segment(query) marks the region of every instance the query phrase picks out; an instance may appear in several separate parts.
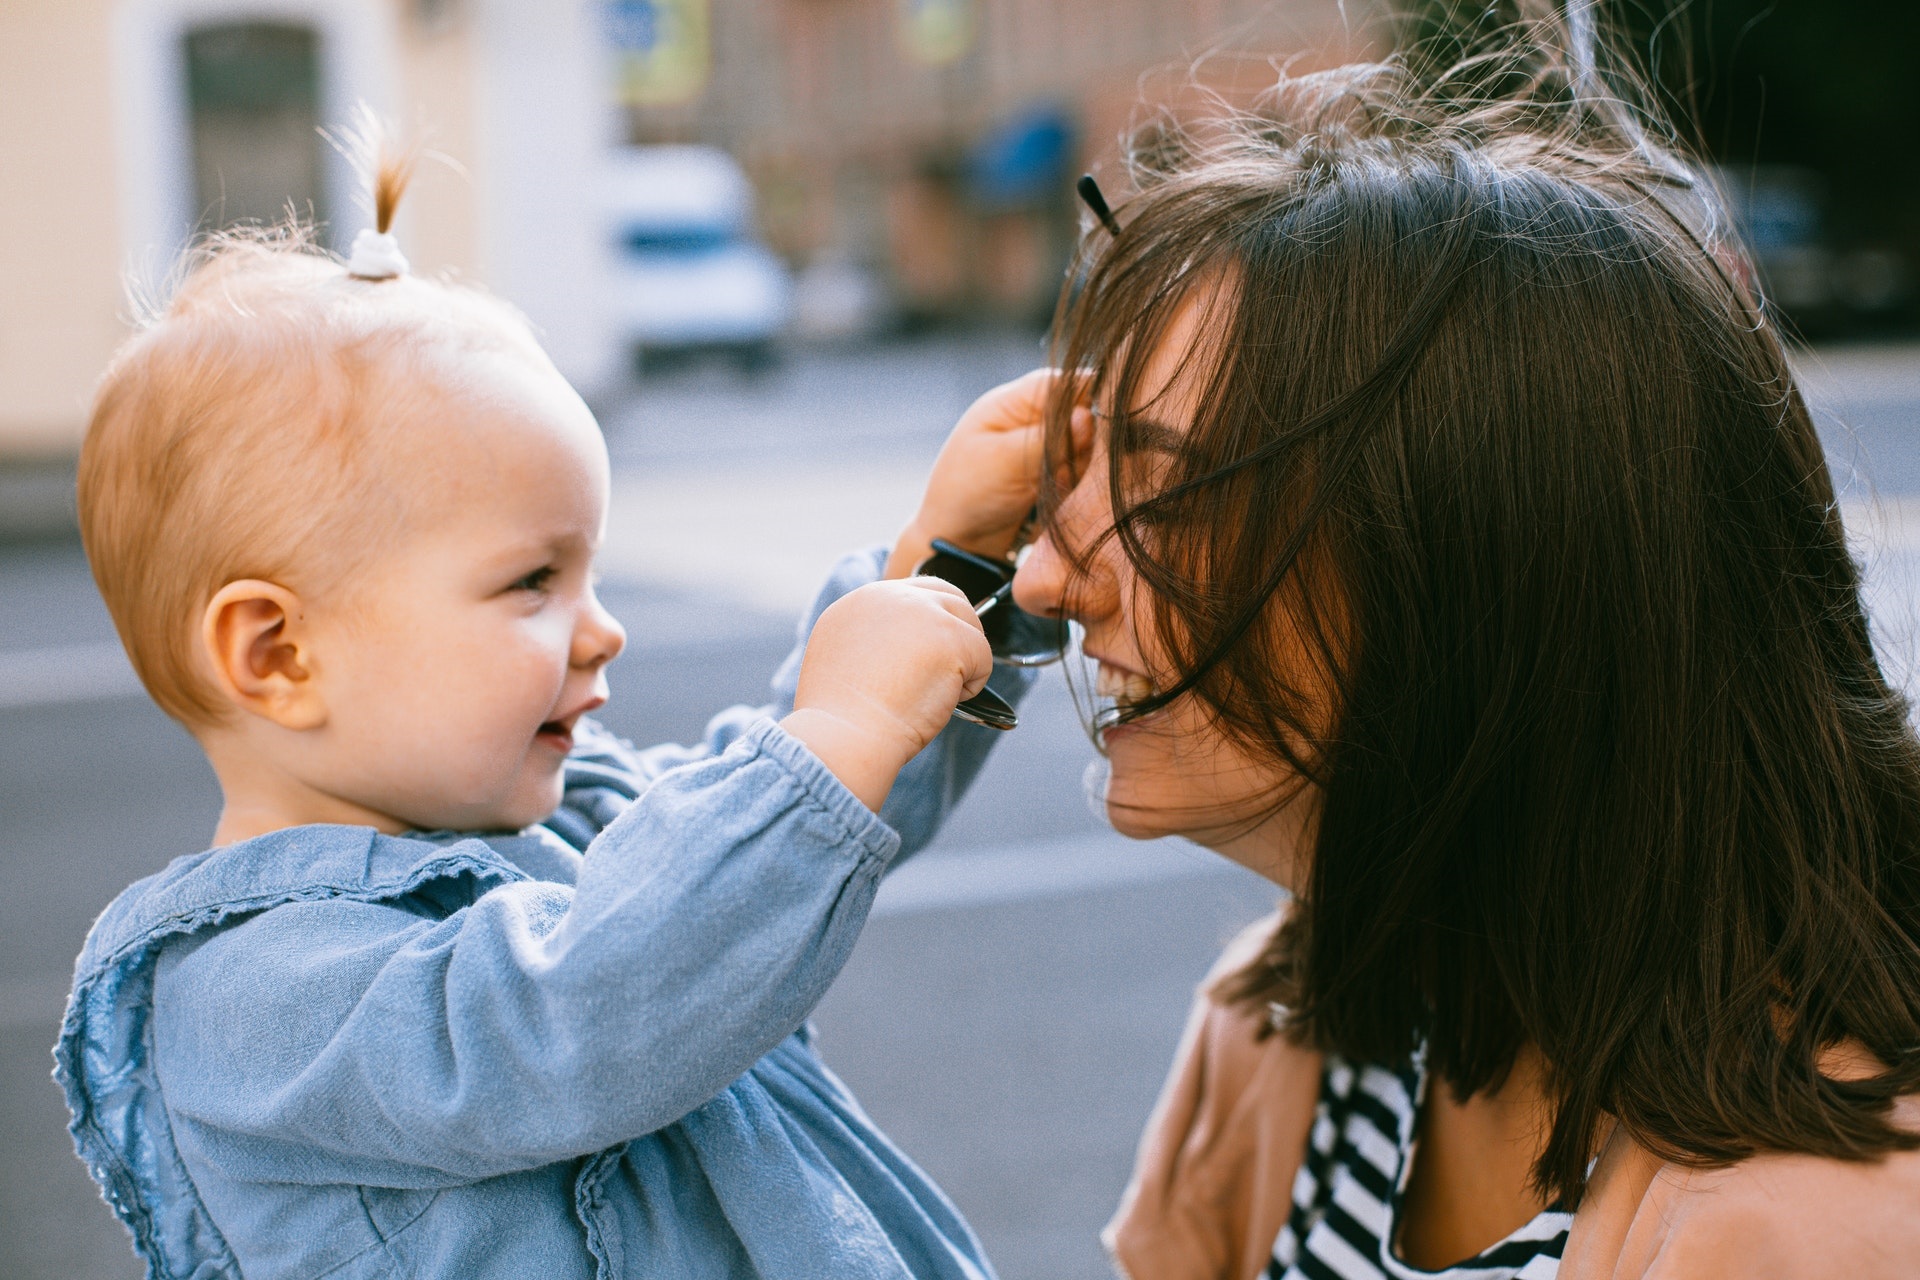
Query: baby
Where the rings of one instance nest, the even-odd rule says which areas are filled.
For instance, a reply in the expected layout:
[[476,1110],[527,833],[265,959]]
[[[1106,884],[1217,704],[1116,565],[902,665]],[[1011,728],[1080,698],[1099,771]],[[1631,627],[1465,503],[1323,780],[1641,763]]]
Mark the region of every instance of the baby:
[[992,1273],[973,1234],[943,1194],[881,1134],[812,1050],[804,1021],[847,957],[888,864],[928,838],[984,756],[991,731],[947,721],[993,670],[988,645],[964,595],[933,579],[904,577],[936,533],[1002,550],[1033,500],[1047,373],[990,392],[961,421],[892,557],[852,556],[837,569],[775,684],[775,708],[722,712],[700,746],[636,752],[583,718],[606,700],[605,670],[625,636],[595,598],[590,566],[605,523],[609,462],[595,421],[512,310],[475,292],[410,277],[388,230],[405,174],[389,161],[375,175],[378,233],[364,233],[347,268],[294,237],[228,239],[203,252],[162,316],[126,345],[105,375],[82,459],[79,502],[90,563],[133,664],[156,701],[198,738],[224,790],[214,845],[127,889],[102,916],[81,955],[57,1057],[77,1147],[156,1276],[985,1277]]

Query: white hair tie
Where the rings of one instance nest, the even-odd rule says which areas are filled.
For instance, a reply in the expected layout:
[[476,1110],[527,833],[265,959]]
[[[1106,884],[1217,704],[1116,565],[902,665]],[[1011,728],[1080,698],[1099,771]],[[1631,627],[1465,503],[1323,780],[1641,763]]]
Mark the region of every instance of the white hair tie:
[[369,229],[360,230],[353,244],[348,265],[348,272],[352,277],[374,281],[396,278],[408,274],[410,267],[394,236]]

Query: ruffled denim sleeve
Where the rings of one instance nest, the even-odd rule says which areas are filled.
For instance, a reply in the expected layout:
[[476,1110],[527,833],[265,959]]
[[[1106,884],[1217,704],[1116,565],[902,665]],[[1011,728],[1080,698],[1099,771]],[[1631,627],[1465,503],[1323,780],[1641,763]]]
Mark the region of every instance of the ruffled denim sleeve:
[[763,719],[717,754],[662,774],[590,846],[577,887],[534,880],[498,885],[449,915],[415,901],[292,901],[163,952],[154,975],[154,1062],[179,1148],[242,1179],[431,1188],[597,1152],[668,1125],[713,1097],[801,1024],[846,961],[899,839],[793,738]]
[[[888,554],[883,547],[846,555],[838,562],[800,622],[794,648],[772,677],[772,702],[759,707],[733,706],[713,717],[699,743],[637,749],[591,721],[582,721],[568,767],[562,807],[543,824],[577,849],[585,850],[592,838],[667,770],[721,754],[761,717],[779,719],[791,711],[807,641],[822,612],[842,596],[881,577]],[[998,731],[957,720],[902,771],[882,811],[882,818],[901,836],[901,860],[920,850],[931,840],[978,773],[999,735]],[[989,684],[1016,706],[1035,679],[1035,672],[997,666]]]

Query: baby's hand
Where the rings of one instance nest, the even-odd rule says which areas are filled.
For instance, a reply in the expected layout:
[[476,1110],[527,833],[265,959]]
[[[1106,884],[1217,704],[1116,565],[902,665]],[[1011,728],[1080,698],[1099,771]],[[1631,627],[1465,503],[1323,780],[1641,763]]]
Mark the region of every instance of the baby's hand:
[[[888,563],[886,577],[905,577],[931,553],[930,541],[937,536],[984,555],[999,556],[1008,550],[1037,498],[1041,472],[1046,414],[1061,381],[1058,370],[1040,369],[986,392],[962,415],[935,462],[919,510],[899,537]],[[1077,454],[1092,437],[1092,417],[1086,405],[1075,406],[1070,419]]]
[[981,689],[992,670],[992,657],[978,618],[962,592],[937,578],[919,577],[868,584],[844,596],[823,612],[811,633],[799,677],[794,710],[781,725],[815,754],[857,796],[877,813],[901,768],[940,733],[957,703]]

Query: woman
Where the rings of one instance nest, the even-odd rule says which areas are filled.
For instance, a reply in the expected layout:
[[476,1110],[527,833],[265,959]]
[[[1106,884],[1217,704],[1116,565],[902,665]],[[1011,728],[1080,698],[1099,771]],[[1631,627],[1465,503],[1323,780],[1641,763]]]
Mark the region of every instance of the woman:
[[1292,907],[1229,954],[1201,997],[1108,1244],[1134,1280],[1195,1276],[1888,1276],[1920,1274],[1920,748],[1876,662],[1822,452],[1772,325],[1748,298],[1704,188],[1627,113],[1548,61],[1518,58],[1493,68],[1521,91],[1476,99],[1380,65],[1285,81],[1263,111],[1197,137],[1163,129],[1135,163],[1136,187],[1063,314],[1063,359],[1097,418],[1091,448],[1076,455],[1070,396],[1055,405],[1044,528],[1014,582],[1022,608],[1077,619],[1099,672],[1109,817],[1128,835],[1185,834],[1286,886]]

